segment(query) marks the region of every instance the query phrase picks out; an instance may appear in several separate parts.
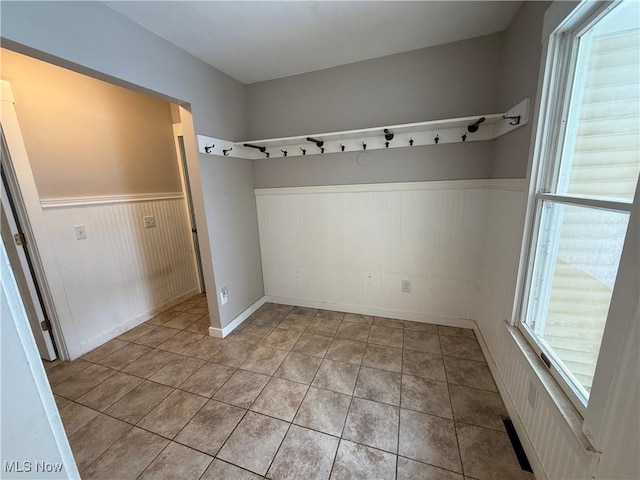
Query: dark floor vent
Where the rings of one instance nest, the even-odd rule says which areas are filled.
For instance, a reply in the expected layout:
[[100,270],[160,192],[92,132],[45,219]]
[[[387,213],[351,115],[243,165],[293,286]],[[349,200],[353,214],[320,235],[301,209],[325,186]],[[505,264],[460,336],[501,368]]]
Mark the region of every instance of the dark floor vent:
[[506,430],[513,447],[515,453],[520,465],[523,470],[533,473],[532,469],[528,460],[525,452],[519,439],[516,431],[511,420],[507,418],[502,420]]

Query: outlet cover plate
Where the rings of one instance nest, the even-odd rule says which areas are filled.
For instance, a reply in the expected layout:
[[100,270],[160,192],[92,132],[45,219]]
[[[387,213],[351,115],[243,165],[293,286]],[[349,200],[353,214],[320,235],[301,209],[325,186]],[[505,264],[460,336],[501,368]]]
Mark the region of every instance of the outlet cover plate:
[[145,216],[143,217],[144,225],[145,228],[152,228],[156,227],[156,220],[154,215],[148,215],[150,216]]
[[87,235],[86,230],[84,225],[76,225],[72,228],[74,228],[75,235],[77,240],[87,239]]

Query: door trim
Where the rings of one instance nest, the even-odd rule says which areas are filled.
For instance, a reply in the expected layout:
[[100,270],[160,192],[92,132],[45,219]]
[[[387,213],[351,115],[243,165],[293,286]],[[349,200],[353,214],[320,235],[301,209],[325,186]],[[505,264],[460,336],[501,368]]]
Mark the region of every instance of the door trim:
[[[176,162],[177,160],[180,176],[180,181],[185,200],[185,210],[191,231],[192,240],[191,244],[193,261],[196,272],[199,293],[205,292],[205,286],[201,255],[199,249],[199,239],[197,231],[197,226],[190,185],[188,182],[189,174],[187,166],[186,152],[183,151],[184,145],[184,130],[182,122],[172,124],[174,142],[176,153]],[[182,137],[182,146],[179,138]],[[195,227],[196,232],[192,232]]]
[[30,164],[16,114],[11,86],[8,81],[1,80],[0,113],[0,132],[4,137],[9,154],[5,165],[7,181],[12,190],[18,219],[22,226],[27,241],[32,247],[30,251],[34,269],[35,279],[41,291],[45,309],[52,325],[52,333],[60,358],[65,361],[80,356],[82,352],[70,308],[65,295],[62,279],[53,249]]
[[[31,245],[27,245],[26,238],[19,222],[16,218],[15,205],[12,189],[8,187],[4,172],[4,166],[2,166],[3,177],[1,194],[2,214],[6,219],[9,231],[4,233],[3,242],[6,246],[7,254],[11,262],[11,257],[14,257],[14,276],[26,310],[28,305],[33,309],[28,317],[40,355],[45,360],[52,361],[58,358],[53,342],[50,325],[43,305],[42,296],[33,273],[33,263],[30,256]],[[2,138],[2,154],[4,158],[10,155]],[[49,323],[48,329],[42,326]]]

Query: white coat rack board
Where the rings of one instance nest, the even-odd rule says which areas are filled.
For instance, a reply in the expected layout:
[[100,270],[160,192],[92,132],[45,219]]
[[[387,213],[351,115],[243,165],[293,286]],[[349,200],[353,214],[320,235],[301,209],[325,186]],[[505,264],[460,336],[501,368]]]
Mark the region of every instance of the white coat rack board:
[[247,159],[257,159],[329,154],[330,153],[354,152],[428,145],[491,140],[527,124],[529,119],[530,99],[526,98],[505,113],[488,114],[479,116],[455,118],[355,130],[290,137],[234,142],[203,135],[197,135],[199,153]]

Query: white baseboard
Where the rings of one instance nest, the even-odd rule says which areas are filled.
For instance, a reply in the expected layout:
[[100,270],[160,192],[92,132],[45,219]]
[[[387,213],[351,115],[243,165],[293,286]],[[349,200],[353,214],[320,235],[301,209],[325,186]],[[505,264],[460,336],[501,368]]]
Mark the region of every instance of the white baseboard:
[[[81,344],[82,354],[85,354],[112,339],[143,323],[152,318],[156,315],[180,303],[190,297],[199,293],[199,289],[197,287],[153,309],[135,317],[120,323],[114,327],[99,335],[92,338]],[[73,360],[74,358],[69,359]]]
[[390,310],[382,308],[362,305],[345,304],[302,299],[272,296],[266,295],[266,302],[313,308],[331,310],[350,313],[405,320],[456,327],[473,329],[476,325],[475,321],[461,318],[454,318],[442,316],[412,312]]
[[213,337],[222,338],[226,337],[241,324],[252,314],[260,308],[263,304],[267,302],[266,298],[264,295],[241,313],[231,322],[225,326],[221,328],[209,327],[209,335]]
[[493,378],[518,435],[518,437],[526,454],[535,476],[536,480],[548,480],[540,460],[514,404],[511,398],[510,393],[503,381],[498,368],[492,356],[484,338],[476,322],[473,320],[475,333]]

